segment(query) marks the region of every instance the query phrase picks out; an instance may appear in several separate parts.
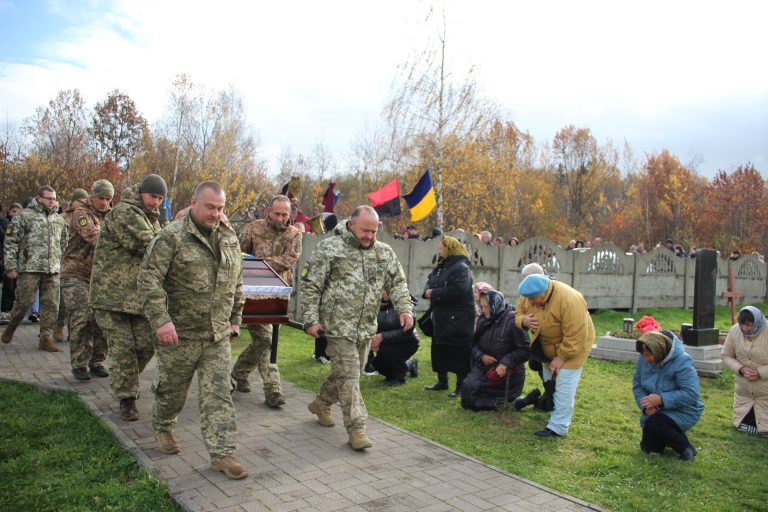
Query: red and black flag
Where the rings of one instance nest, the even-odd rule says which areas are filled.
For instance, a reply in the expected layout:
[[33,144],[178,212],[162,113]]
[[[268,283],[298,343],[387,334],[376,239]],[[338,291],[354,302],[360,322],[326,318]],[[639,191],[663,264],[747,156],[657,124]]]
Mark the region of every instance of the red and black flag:
[[380,217],[392,217],[400,215],[401,211],[398,179],[396,178],[378,190],[368,194],[371,204],[378,213]]
[[335,181],[330,181],[327,189],[324,194],[322,202],[325,213],[334,213],[336,203],[338,199],[339,195],[334,192],[334,190],[336,183]]

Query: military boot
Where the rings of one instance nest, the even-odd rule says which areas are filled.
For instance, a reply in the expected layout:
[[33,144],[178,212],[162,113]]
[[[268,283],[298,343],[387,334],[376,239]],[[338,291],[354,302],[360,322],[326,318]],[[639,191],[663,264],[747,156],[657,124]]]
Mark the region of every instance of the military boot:
[[128,398],[124,398],[120,400],[120,416],[122,420],[129,421],[137,421],[139,417],[138,411],[136,405],[136,400],[133,396]]
[[7,344],[11,342],[16,328],[9,325],[4,331],[1,338],[2,343]]
[[317,415],[319,423],[324,426],[329,427],[333,427],[335,423],[331,416],[330,407],[323,404],[317,400],[315,400],[308,405],[308,410],[313,414]]
[[214,470],[223,472],[229,479],[238,480],[247,477],[248,473],[242,465],[237,460],[234,456],[227,456],[220,460],[212,461],[211,468]]
[[235,379],[236,387],[237,392],[248,393],[252,390],[251,389],[249,382],[247,379]]
[[272,392],[266,394],[265,403],[271,408],[277,408],[282,405],[286,403],[285,397],[279,392]]
[[164,454],[178,454],[180,451],[177,438],[175,436],[173,431],[165,431],[155,430],[154,433],[158,446],[159,451]]
[[40,338],[39,343],[38,349],[42,351],[51,352],[60,352],[61,350],[56,345],[51,337],[46,335]]
[[85,368],[73,368],[71,371],[74,377],[79,381],[87,381],[91,380],[91,378],[88,372]]
[[53,339],[57,342],[61,343],[65,341],[65,338],[63,330],[63,326],[58,326],[58,325],[54,328],[53,335]]
[[354,450],[363,450],[369,448],[373,446],[371,441],[364,430],[354,431],[349,433],[349,443]]

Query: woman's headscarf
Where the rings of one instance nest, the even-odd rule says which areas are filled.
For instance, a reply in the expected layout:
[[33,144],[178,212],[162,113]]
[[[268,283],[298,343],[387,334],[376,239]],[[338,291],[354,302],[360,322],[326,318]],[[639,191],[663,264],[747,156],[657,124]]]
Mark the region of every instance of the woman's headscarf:
[[751,306],[745,306],[740,312],[745,310],[749,311],[752,315],[754,319],[752,330],[746,335],[750,337],[754,336],[759,333],[766,324],[766,318],[762,312],[758,308]]
[[504,295],[501,292],[493,290],[495,291],[489,291],[484,295],[488,298],[490,314],[491,315],[490,320],[492,322],[496,322],[503,314],[506,308],[506,303]]
[[[487,292],[496,290],[488,283],[486,282],[478,282],[473,285],[473,291],[477,292],[478,296],[482,294],[486,294]],[[475,301],[475,312],[476,316],[482,316],[482,311],[480,307],[479,302]]]
[[653,357],[655,365],[661,363],[668,356],[672,346],[672,340],[660,332],[656,331],[650,331],[642,334],[638,341],[643,344]]
[[469,254],[461,242],[457,239],[453,237],[445,235],[442,240],[443,249],[443,253],[438,259],[437,265],[439,266],[446,259],[451,256],[463,256],[469,259]]

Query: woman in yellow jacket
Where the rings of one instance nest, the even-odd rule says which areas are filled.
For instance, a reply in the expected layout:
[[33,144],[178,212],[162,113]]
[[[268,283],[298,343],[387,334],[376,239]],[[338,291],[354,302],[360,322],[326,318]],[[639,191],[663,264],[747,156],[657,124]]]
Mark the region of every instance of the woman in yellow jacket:
[[521,296],[516,316],[518,327],[531,330],[532,345],[540,342],[545,362],[543,372],[544,382],[555,379],[554,409],[545,428],[534,433],[538,436],[547,437],[563,436],[567,434],[574,408],[574,400],[583,365],[589,354],[595,338],[594,327],[587,308],[587,304],[581,293],[562,282],[550,280],[546,275],[533,274],[526,277],[520,284],[518,290]]

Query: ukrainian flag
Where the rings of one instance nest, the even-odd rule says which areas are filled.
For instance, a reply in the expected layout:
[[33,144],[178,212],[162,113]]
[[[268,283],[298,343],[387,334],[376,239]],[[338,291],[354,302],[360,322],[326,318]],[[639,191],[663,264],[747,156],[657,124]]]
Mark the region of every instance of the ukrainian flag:
[[403,196],[410,209],[411,217],[411,222],[416,222],[423,219],[429,215],[436,205],[435,195],[429,170],[419,179],[419,180],[410,194]]

